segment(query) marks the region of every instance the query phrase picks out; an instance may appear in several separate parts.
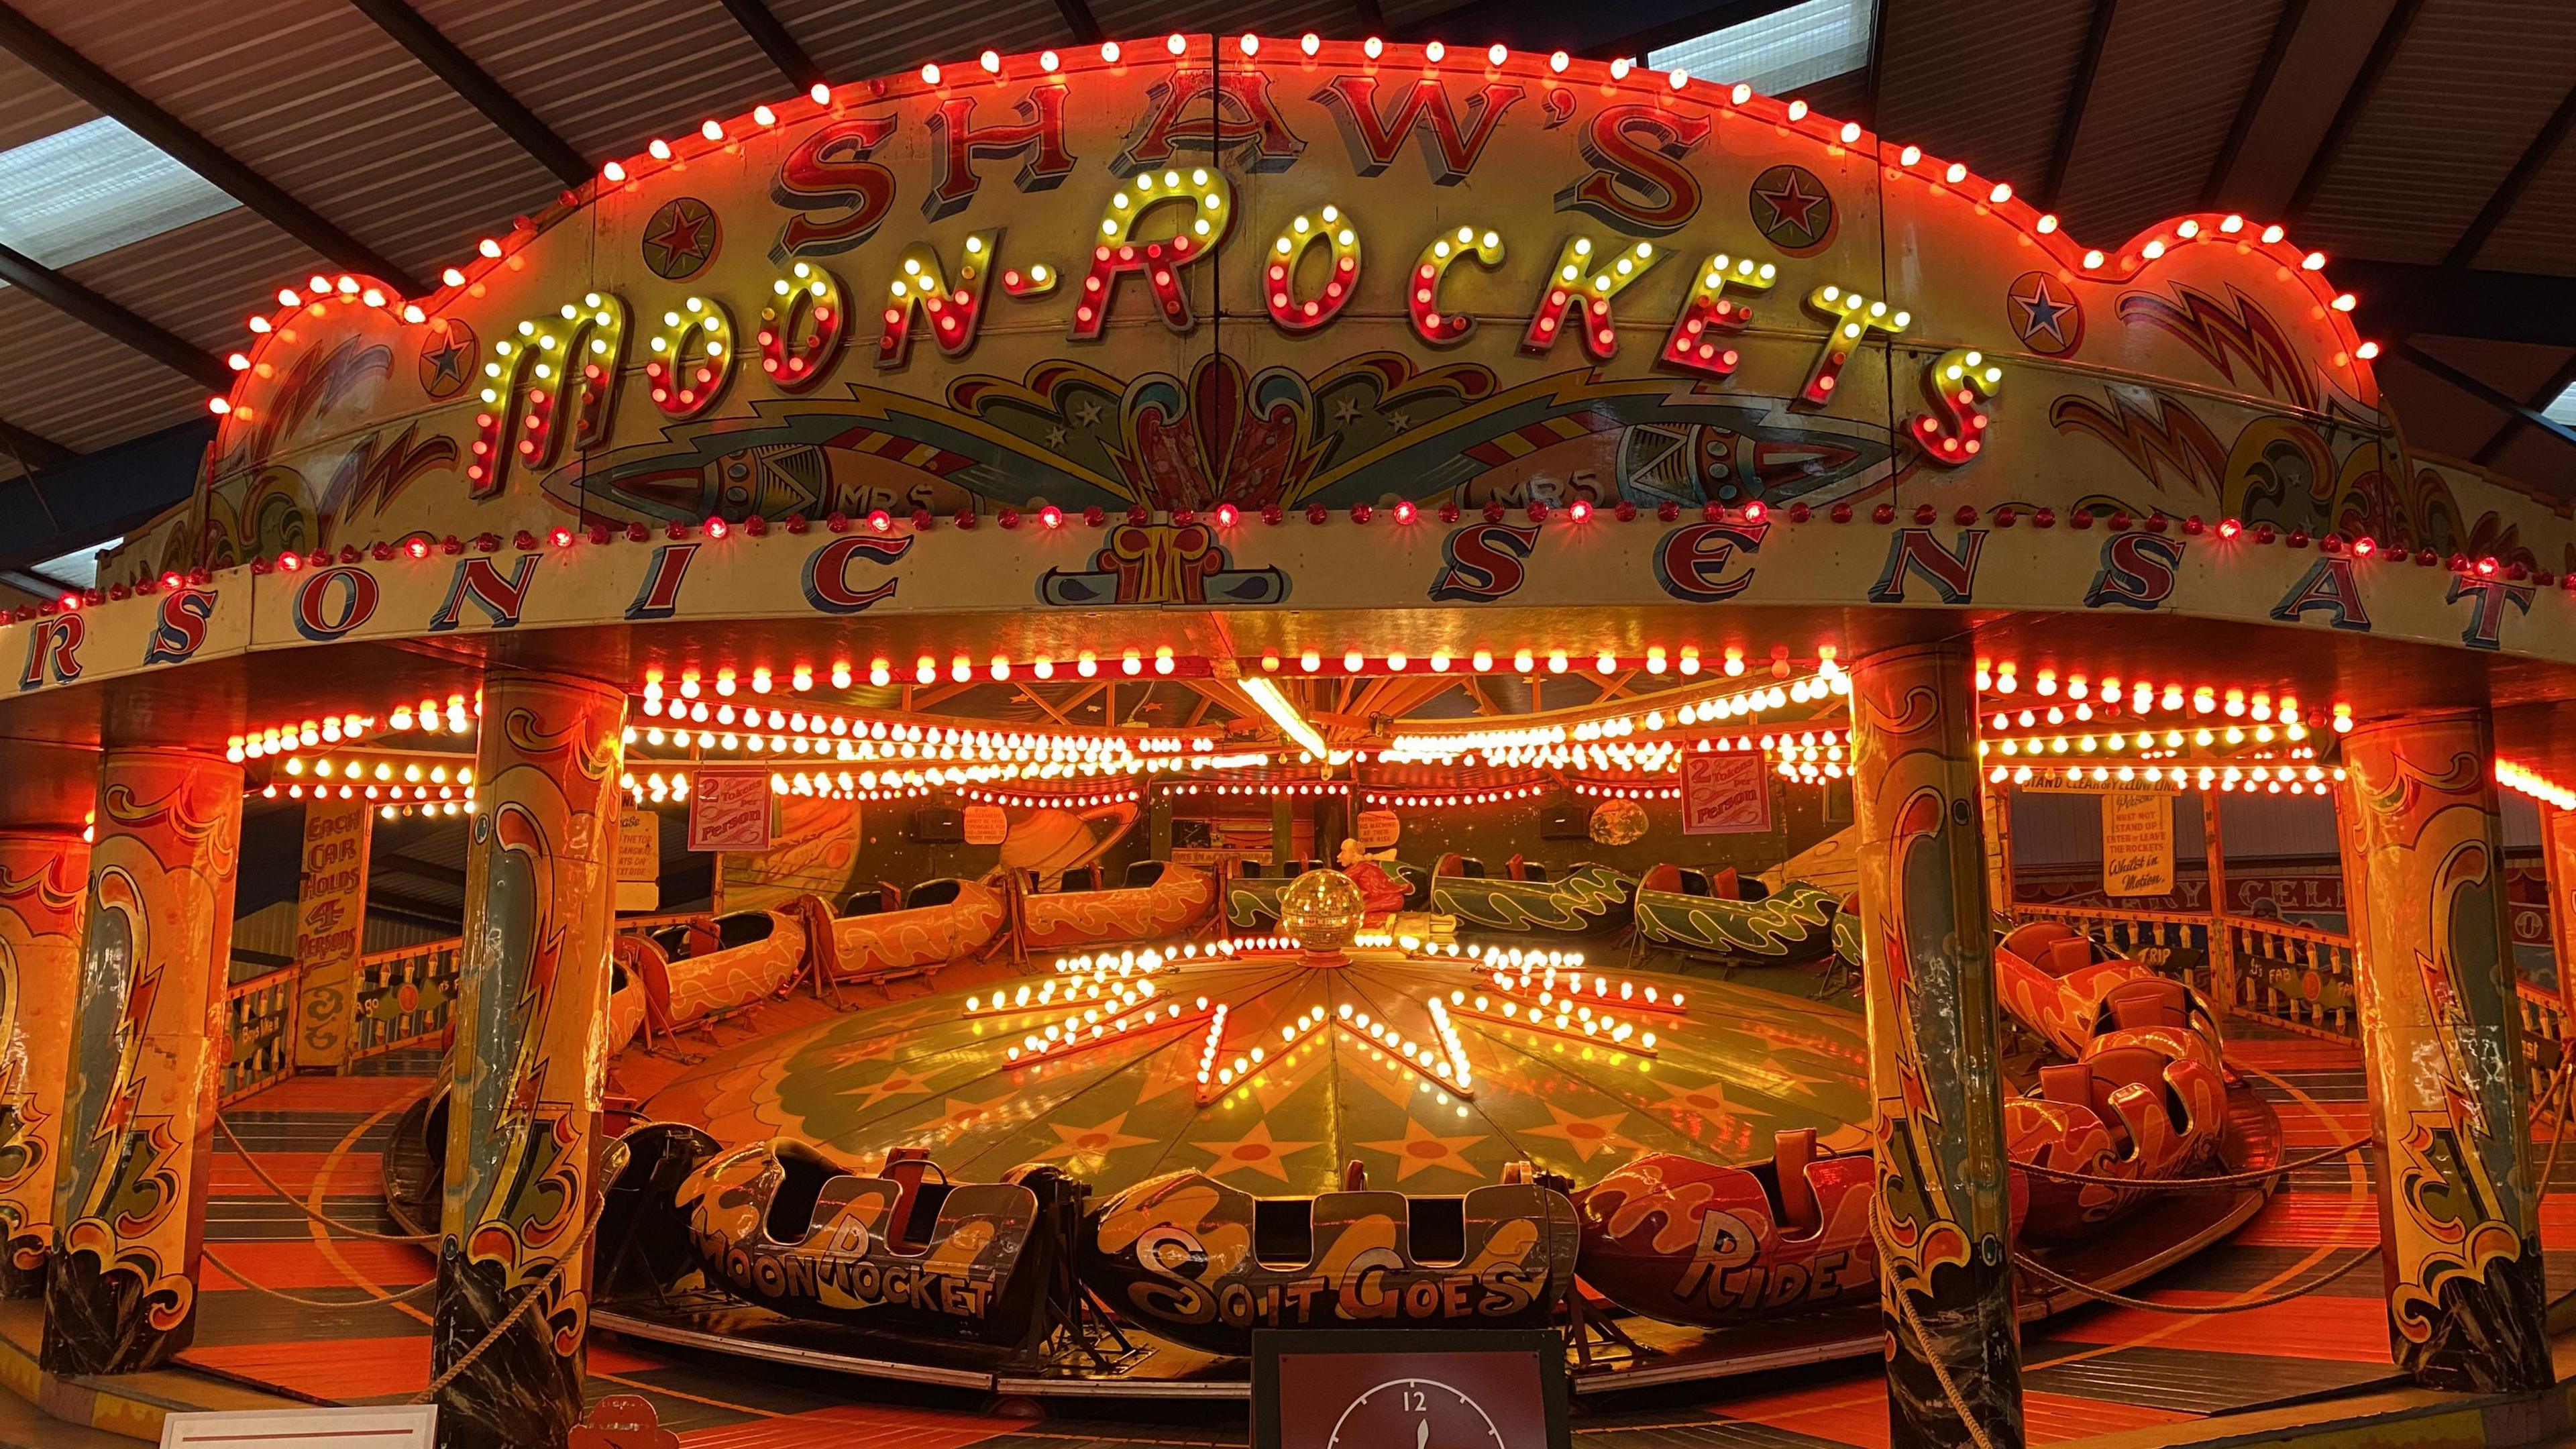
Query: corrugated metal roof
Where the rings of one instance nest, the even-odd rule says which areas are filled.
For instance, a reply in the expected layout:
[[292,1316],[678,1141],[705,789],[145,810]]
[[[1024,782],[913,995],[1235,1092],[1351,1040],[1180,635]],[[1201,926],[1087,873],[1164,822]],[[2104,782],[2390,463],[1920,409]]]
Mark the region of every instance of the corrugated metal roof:
[[1048,48],[1068,48],[1076,43],[1055,0],[996,0],[976,7],[976,26],[961,34],[954,0],[888,0],[860,7],[834,0],[773,0],[773,9],[832,81],[847,82],[917,67],[925,61],[954,62],[991,47],[1005,54]]
[[[425,0],[414,7],[584,156],[593,160],[634,154],[651,138],[676,134],[712,117],[731,116],[795,90],[720,5],[704,0],[584,0],[578,5],[532,5],[513,0]],[[506,213],[475,216],[473,224],[488,229],[510,219]]]
[[[279,286],[327,265],[318,256],[245,208],[237,208],[139,244],[122,248],[65,269],[68,276],[145,314],[192,343],[220,355],[248,342],[247,317]],[[183,289],[169,285],[174,276],[190,279]]]
[[[2300,221],[2300,234],[2331,251],[2357,251],[2385,261],[2439,262],[2479,211],[2576,80],[2576,7],[2565,0],[2427,0]],[[2563,244],[2555,270],[2566,270],[2576,251]]]
[[[2404,386],[2410,395],[2431,404],[2410,409],[2400,417],[2411,449],[2468,458],[2484,448],[2499,427],[2497,413],[2451,383],[2413,365],[2402,354],[2381,359],[2380,370],[2383,386]],[[2514,396],[2534,396],[2568,362],[2569,350],[2479,339],[2419,336],[2413,341],[2425,352]],[[2574,453],[2560,445],[2556,450],[2562,480]],[[2516,475],[2524,482],[2548,484],[2548,476]]]
[[21,7],[39,24],[362,242],[416,270],[458,254],[495,219],[544,202],[556,190],[536,163],[480,118],[471,107],[352,7],[262,0],[195,9],[186,25],[169,24],[167,0],[44,0]]
[[1887,0],[1882,15],[1881,133],[1892,139],[1923,146],[1930,154],[1964,162],[1979,174],[2009,181],[2026,193],[2040,184],[2084,42],[2092,6],[2079,0],[1997,0],[1967,20],[1950,0]]
[[2576,220],[2576,144],[2562,143],[2472,262],[2475,266],[2500,270],[2564,274],[2576,268]]
[[2243,93],[2250,82],[2284,0],[2160,0],[2154,4],[2127,4],[2118,9],[2057,207],[2076,234],[2111,245],[2198,201]]
[[10,148],[95,119],[98,113],[6,52],[0,51],[0,106],[0,149]]
[[203,414],[206,389],[119,345],[17,289],[0,290],[0,378],[7,382],[7,402],[0,416],[75,451],[89,451]]

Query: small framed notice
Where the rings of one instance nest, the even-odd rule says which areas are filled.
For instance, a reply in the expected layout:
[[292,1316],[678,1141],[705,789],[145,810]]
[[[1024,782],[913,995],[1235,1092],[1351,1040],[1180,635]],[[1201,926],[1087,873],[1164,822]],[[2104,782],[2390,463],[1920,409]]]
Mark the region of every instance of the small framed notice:
[[765,853],[776,845],[776,815],[769,772],[764,769],[705,769],[698,773],[691,797],[687,848],[692,852]]
[[168,1414],[163,1421],[161,1449],[208,1449],[220,1445],[227,1449],[434,1449],[436,1405],[397,1406]]
[[1684,755],[1680,767],[1683,833],[1689,835],[1765,832],[1771,829],[1771,767],[1761,754]]
[[1570,1449],[1562,1338],[1547,1330],[1423,1330],[1266,1330],[1254,1334],[1252,1449]]
[[2168,895],[2176,883],[2172,793],[2152,794],[2105,794],[2101,799],[2105,896],[2113,898]]

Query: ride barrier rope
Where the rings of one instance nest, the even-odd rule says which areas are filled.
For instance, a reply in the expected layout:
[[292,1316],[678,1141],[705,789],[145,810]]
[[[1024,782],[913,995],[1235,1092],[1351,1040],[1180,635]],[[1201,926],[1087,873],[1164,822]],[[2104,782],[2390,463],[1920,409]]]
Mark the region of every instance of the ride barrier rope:
[[2016,1267],[2054,1286],[2106,1304],[2183,1316],[2213,1316],[2274,1306],[2311,1294],[2336,1281],[2378,1254],[2378,1245],[2356,1250],[2352,1258],[2327,1274],[2301,1286],[2269,1294],[2212,1305],[2184,1305],[2139,1298],[2092,1286],[2049,1268],[2026,1255],[2015,1253]]
[[2043,1179],[2126,1188],[2181,1191],[2207,1188],[2249,1185],[2350,1155],[2369,1146],[2372,1139],[2365,1136],[2337,1146],[2276,1163],[2268,1167],[2240,1172],[2181,1178],[2121,1178],[2017,1162],[2013,1166]]
[[244,1145],[221,1113],[213,1114],[214,1125],[253,1174],[274,1193],[315,1223],[352,1236],[371,1240],[419,1246],[437,1241],[439,1234],[416,1235],[385,1233],[335,1219],[310,1206],[282,1185],[259,1162]]
[[[303,1297],[256,1282],[223,1258],[211,1244],[200,1244],[201,1255],[242,1286],[255,1292],[302,1307],[335,1311],[377,1303],[402,1303],[437,1287],[437,1281],[434,1277],[397,1293],[380,1292],[374,1300],[332,1301]],[[354,1287],[372,1287],[376,1285],[353,1283]]]
[[599,1201],[578,1235],[565,1247],[546,1272],[476,1343],[408,1403],[428,1404],[451,1382],[467,1370],[543,1297],[568,1266],[577,1259],[603,1217],[609,1196],[602,1191]]
[[[1947,1401],[1967,1431],[1977,1449],[1995,1449],[1994,1444],[1965,1401],[1941,1356],[1930,1348],[1928,1334],[1913,1305],[1911,1292],[1901,1284],[1896,1284],[1891,1295],[1884,1286],[1881,1297],[1894,1296],[1904,1325],[1912,1332]],[[1870,1225],[1877,1249],[1882,1285],[1894,1242],[1887,1228],[1882,1197],[1873,1191],[1870,1210]]]

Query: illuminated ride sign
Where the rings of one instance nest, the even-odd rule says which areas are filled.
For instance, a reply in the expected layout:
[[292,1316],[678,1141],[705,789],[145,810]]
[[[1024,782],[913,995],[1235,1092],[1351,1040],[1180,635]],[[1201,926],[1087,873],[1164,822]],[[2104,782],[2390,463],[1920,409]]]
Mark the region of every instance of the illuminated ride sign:
[[[100,615],[19,623],[25,690],[264,647],[453,631],[915,611],[1753,603],[2174,611],[2531,652],[2558,648],[2530,616],[2576,536],[2548,507],[2488,479],[2406,454],[2321,258],[2256,218],[2192,215],[2099,250],[1967,167],[1740,87],[1538,53],[1198,37],[969,62],[817,92],[653,143],[406,300],[366,278],[312,277],[255,321],[198,497],[111,562]],[[154,579],[145,608],[115,601]]]

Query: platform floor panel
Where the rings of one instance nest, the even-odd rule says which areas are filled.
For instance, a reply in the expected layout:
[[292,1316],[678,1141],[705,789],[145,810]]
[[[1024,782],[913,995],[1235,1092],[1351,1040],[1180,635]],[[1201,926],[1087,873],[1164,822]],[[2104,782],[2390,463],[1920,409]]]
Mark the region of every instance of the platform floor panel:
[[[2366,1262],[2312,1294],[2277,1307],[2215,1317],[2179,1317],[2120,1307],[2083,1308],[2048,1321],[2024,1343],[2030,1442],[2051,1445],[2390,1381],[2378,1266]],[[364,1403],[402,1400],[428,1382],[427,1303],[384,1300],[435,1275],[432,1255],[417,1247],[324,1237],[220,1147],[207,1240],[248,1278],[300,1295],[346,1302],[329,1310],[304,1309],[258,1293],[210,1268],[192,1367],[317,1401]],[[689,1449],[853,1445],[876,1449],[1103,1449],[1133,1445],[1239,1445],[1246,1439],[1238,1410],[1198,1407],[1033,1421],[993,1414],[981,1399],[950,1391],[878,1385],[666,1353],[602,1339],[590,1351],[590,1395],[642,1394]],[[1580,1405],[1575,1429],[1588,1449],[1878,1449],[1888,1443],[1884,1385],[1873,1363],[1768,1373],[1755,1382],[1659,1390]],[[376,1152],[399,1109],[428,1086],[436,1059],[416,1053],[361,1078],[291,1080],[231,1107],[226,1117],[272,1175],[334,1218],[392,1232],[376,1190]],[[2310,1280],[2376,1245],[2378,1229],[2365,1160],[2352,1158],[2299,1170],[2240,1234],[2136,1290],[2154,1301],[2203,1305]],[[2295,1157],[2367,1132],[2365,1089],[2355,1049],[2230,1022],[2230,1052],[2280,1113],[2285,1151]],[[2551,1199],[2543,1226],[2553,1290],[2576,1283],[2576,1200]],[[674,1063],[621,1064],[625,1092],[649,1091]],[[732,1044],[777,1022],[719,1027],[715,1045]],[[2576,1148],[2557,1167],[2558,1182],[2576,1184]],[[682,1050],[709,1051],[704,1039],[683,1039]]]

